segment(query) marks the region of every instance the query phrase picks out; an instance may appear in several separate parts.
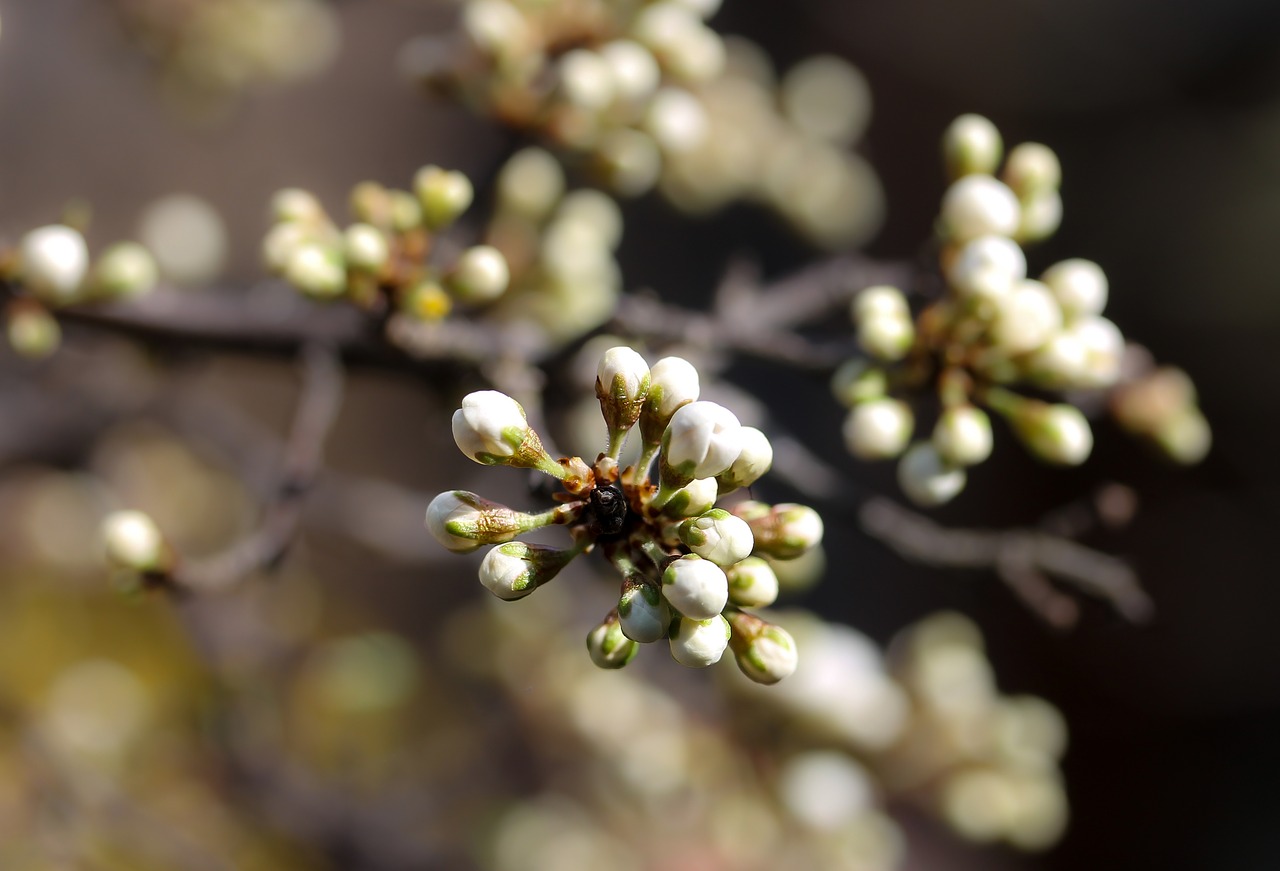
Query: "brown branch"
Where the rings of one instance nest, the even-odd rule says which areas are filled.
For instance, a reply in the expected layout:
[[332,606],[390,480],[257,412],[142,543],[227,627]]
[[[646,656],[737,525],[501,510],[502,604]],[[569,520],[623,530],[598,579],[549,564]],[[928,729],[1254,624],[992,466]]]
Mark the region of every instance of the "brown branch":
[[283,559],[299,527],[304,499],[321,469],[323,445],[341,407],[343,384],[342,369],[332,348],[308,344],[303,353],[303,383],[298,405],[285,451],[282,470],[271,501],[265,509],[259,527],[252,533],[221,553],[205,560],[180,565],[168,579],[181,590],[207,592],[227,589],[255,571],[274,568]]
[[950,529],[879,496],[865,502],[860,512],[861,523],[867,532],[910,561],[937,568],[994,569],[1022,601],[1050,625],[1065,627],[1075,623],[1079,610],[1050,586],[1047,576],[1053,576],[1109,603],[1117,612],[1131,621],[1142,622],[1150,617],[1153,605],[1133,570],[1121,560],[1046,531],[1033,529],[994,530]]

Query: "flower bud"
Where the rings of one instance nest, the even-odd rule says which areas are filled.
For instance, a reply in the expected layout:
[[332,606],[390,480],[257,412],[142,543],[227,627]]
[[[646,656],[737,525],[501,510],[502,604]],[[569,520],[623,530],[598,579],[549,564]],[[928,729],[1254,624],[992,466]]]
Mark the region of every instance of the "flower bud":
[[723,616],[717,614],[711,618],[700,621],[684,616],[673,623],[669,638],[670,649],[673,658],[682,665],[695,668],[706,667],[719,661],[728,645],[731,632],[730,626]]
[[1047,287],[1039,282],[1024,280],[1016,283],[1012,291],[998,300],[996,306],[996,314],[989,333],[991,340],[1000,351],[1015,356],[1032,351],[1042,346],[1062,328],[1063,315],[1058,303]]
[[948,266],[946,272],[948,281],[959,296],[996,299],[1010,292],[1015,284],[1026,278],[1026,259],[1022,249],[1010,239],[1003,236],[994,235],[980,237],[965,244]]
[[1164,421],[1153,431],[1152,436],[1155,443],[1170,460],[1181,465],[1193,465],[1202,461],[1209,451],[1212,444],[1212,433],[1209,423],[1201,411],[1195,407],[1188,407]]
[[1028,142],[1020,144],[1011,150],[1001,175],[1002,179],[1023,203],[1036,196],[1046,193],[1056,193],[1062,182],[1061,165],[1056,153],[1047,146],[1039,143]]
[[421,227],[423,223],[423,215],[422,208],[416,196],[408,192],[400,190],[391,190],[389,194],[390,218],[390,229],[397,233],[406,233]]
[[862,402],[853,407],[846,418],[843,427],[843,434],[846,446],[852,455],[864,461],[890,459],[902,453],[911,437],[914,425],[914,418],[909,406],[903,401],[885,397]]
[[651,100],[644,119],[644,127],[665,152],[677,154],[695,149],[704,142],[708,133],[709,123],[706,112],[701,101],[691,93],[681,88],[662,88]]
[[501,296],[507,289],[510,277],[507,261],[498,249],[487,245],[480,245],[469,248],[461,255],[447,279],[448,287],[461,301],[474,304],[490,302]]
[[905,295],[897,288],[890,286],[873,286],[863,290],[854,297],[850,305],[852,319],[857,323],[879,316],[910,317],[910,310]]
[[657,145],[648,133],[636,129],[619,127],[612,130],[603,136],[597,145],[595,157],[598,171],[612,190],[624,197],[638,196],[650,190],[657,181],[662,167],[662,157]]
[[161,532],[150,516],[140,511],[118,511],[110,514],[103,520],[101,531],[107,557],[116,566],[138,572],[165,571],[170,560],[168,547]]
[[528,425],[524,409],[516,400],[498,391],[487,390],[474,392],[464,397],[461,408],[455,411],[452,421],[452,430],[456,444],[465,455],[483,465],[507,465],[526,468],[536,468],[558,477],[563,477],[562,471],[546,452],[537,433]]
[[595,389],[609,433],[608,455],[616,458],[628,431],[634,426],[640,415],[651,386],[650,369],[641,355],[626,345],[609,348],[602,357],[598,367]]
[[343,294],[347,286],[347,274],[340,252],[333,248],[315,243],[305,243],[295,248],[288,260],[284,275],[287,281],[305,294],[317,299],[332,299]]
[[1014,406],[1008,417],[1018,437],[1032,454],[1046,462],[1059,465],[1079,465],[1087,459],[1093,446],[1092,430],[1083,414],[1076,407],[1066,404],[1051,404],[1033,400],[1024,400]]
[[428,322],[441,321],[450,314],[453,304],[452,299],[437,282],[429,280],[423,280],[414,284],[401,299],[401,309],[416,319]]
[[14,352],[27,359],[37,360],[49,357],[59,348],[61,340],[61,330],[57,319],[42,305],[31,300],[20,300],[13,303],[8,307],[6,330],[9,343]]
[[574,48],[561,55],[556,65],[556,73],[560,94],[568,104],[590,111],[600,111],[613,102],[615,95],[615,85],[610,64],[599,54],[587,48]]
[[971,405],[966,404],[946,408],[939,417],[932,434],[932,444],[939,455],[947,463],[959,466],[972,466],[984,461],[991,455],[993,444],[992,430],[989,418],[985,412]]
[[578,554],[574,551],[515,541],[496,546],[487,553],[479,569],[479,576],[482,583],[491,593],[505,600],[515,600],[525,596],[551,580]]
[[859,321],[857,331],[858,344],[867,354],[878,360],[889,362],[901,360],[910,351],[915,339],[914,325],[911,319],[905,316],[885,313],[875,313]]
[[728,583],[724,572],[716,563],[691,554],[682,556],[668,564],[663,573],[662,591],[669,604],[684,616],[696,620],[705,620],[720,614],[728,602]]
[[672,619],[672,613],[660,590],[650,584],[629,578],[624,584],[617,609],[623,634],[634,641],[642,643],[653,643],[665,635]]
[[80,288],[88,267],[88,251],[83,237],[78,230],[60,224],[46,226],[31,231],[23,238],[20,251],[22,281],[32,294],[53,303],[65,303],[74,298]]
[[474,0],[462,6],[462,29],[470,41],[481,51],[499,58],[509,58],[520,50],[528,35],[528,25],[522,12],[514,5],[506,0]]
[[676,517],[693,517],[704,513],[713,507],[718,497],[718,481],[713,477],[703,479],[695,479],[675,492],[662,508],[663,514]]
[[344,249],[346,262],[353,269],[376,275],[385,267],[390,255],[389,245],[386,236],[373,225],[362,223],[356,223],[347,228],[344,235]]
[[953,180],[972,174],[992,175],[999,165],[1003,150],[1002,138],[996,126],[986,118],[975,114],[965,114],[955,119],[944,133],[942,144],[943,155],[948,177]]
[[100,256],[94,267],[93,286],[98,292],[113,296],[123,297],[144,295],[154,289],[159,279],[158,265],[149,250],[136,242],[122,242],[107,248]]
[[682,406],[675,411],[662,438],[661,482],[664,487],[679,488],[696,478],[713,477],[727,470],[742,451],[741,425],[735,415],[724,407],[710,401],[696,401]]
[[758,502],[746,502],[734,507],[733,513],[747,521],[753,533],[756,552],[779,559],[794,559],[820,543],[824,532],[822,519],[812,508],[794,503],[781,503],[770,507]]
[[262,256],[264,264],[273,274],[282,275],[286,272],[290,258],[299,247],[306,243],[314,241],[316,234],[313,228],[296,222],[277,223],[267,233],[262,242]]
[[1099,315],[1105,307],[1109,291],[1108,280],[1099,265],[1086,259],[1069,259],[1055,264],[1047,269],[1041,277],[1041,281],[1050,289],[1068,318],[1084,315]]
[[1081,316],[1072,324],[1069,331],[1080,343],[1084,351],[1084,366],[1076,383],[1080,387],[1099,389],[1113,386],[1120,378],[1125,347],[1125,341],[1122,333],[1112,321],[1100,316]]
[[514,212],[532,221],[541,221],[547,216],[561,199],[565,186],[564,173],[555,157],[543,149],[529,146],[513,155],[500,170],[497,181],[497,200],[501,209]]
[[943,459],[934,445],[927,442],[920,442],[908,449],[899,462],[897,470],[898,483],[903,492],[913,503],[926,507],[934,507],[948,502],[962,491],[968,478],[964,469],[947,463]]
[[317,198],[311,192],[297,188],[287,188],[277,191],[272,198],[270,208],[272,218],[275,223],[293,223],[316,224],[324,222],[327,218],[325,211]]
[[617,94],[623,100],[639,101],[653,94],[661,80],[661,72],[653,55],[648,49],[634,41],[624,39],[607,43],[600,48],[600,55],[609,65]]
[[415,175],[413,187],[421,208],[424,224],[429,230],[438,231],[449,226],[470,207],[474,196],[473,186],[466,175],[458,171],[449,171],[433,165],[420,168]]
[[729,585],[729,602],[741,607],[767,607],[776,601],[779,591],[779,579],[769,563],[758,557],[748,557],[726,569],[726,573]]
[[883,397],[888,390],[888,380],[885,371],[869,361],[861,358],[853,358],[846,361],[837,369],[832,378],[831,388],[836,399],[847,407],[851,408],[862,402]]
[[1020,206],[1016,196],[1005,184],[986,174],[972,174],[963,177],[952,183],[944,195],[941,210],[941,226],[949,240],[964,242],[987,235],[1010,237],[1017,231],[1020,223]]
[[635,655],[639,649],[637,643],[623,634],[618,614],[612,613],[588,634],[586,642],[590,657],[595,665],[604,669],[616,669],[624,667]]
[[699,377],[696,368],[685,359],[673,356],[660,359],[650,370],[651,385],[642,410],[639,423],[643,440],[648,444],[659,443],[673,415],[679,408],[697,400],[700,392]]
[[454,490],[443,492],[436,496],[428,506],[425,521],[427,528],[446,549],[458,553],[467,553],[475,550],[484,544],[496,544],[506,542],[530,530],[556,522],[567,522],[571,513],[563,506],[543,514],[533,515],[517,511],[468,491]]
[[769,685],[776,683],[794,672],[798,662],[798,654],[795,642],[791,635],[782,628],[740,611],[735,611],[725,615],[733,631],[729,642],[740,670],[749,678],[758,683]]
[[727,470],[719,474],[716,479],[719,485],[719,492],[723,494],[742,487],[749,487],[762,477],[771,467],[773,460],[773,449],[766,435],[757,428],[743,426],[740,431],[742,446],[740,453]]
[[1058,230],[1062,222],[1063,206],[1061,195],[1055,190],[1046,190],[1034,194],[1022,202],[1021,215],[1019,227],[1014,237],[1019,243],[1030,243],[1047,239]]
[[722,567],[731,566],[750,555],[754,546],[754,541],[750,527],[746,522],[723,509],[713,509],[699,516],[688,518],[678,526],[677,532],[681,541],[695,554]]

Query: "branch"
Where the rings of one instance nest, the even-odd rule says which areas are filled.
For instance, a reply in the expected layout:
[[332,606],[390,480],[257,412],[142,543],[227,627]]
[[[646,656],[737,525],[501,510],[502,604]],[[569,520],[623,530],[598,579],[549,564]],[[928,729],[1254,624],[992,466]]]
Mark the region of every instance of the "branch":
[[168,579],[181,590],[208,592],[227,589],[258,569],[273,569],[284,557],[298,530],[304,498],[321,470],[323,445],[341,407],[343,384],[341,368],[334,350],[318,345],[309,345],[303,352],[304,378],[298,405],[285,451],[282,471],[272,500],[265,510],[258,529],[220,554],[208,559],[179,566]]
[[994,569],[1024,603],[1049,624],[1065,629],[1078,619],[1078,607],[1052,587],[1047,576],[1053,576],[1109,603],[1119,614],[1136,623],[1149,619],[1153,606],[1133,570],[1121,560],[1046,531],[1031,529],[996,530],[946,529],[931,520],[879,496],[865,502],[859,514],[864,529],[906,559],[928,566],[941,568]]

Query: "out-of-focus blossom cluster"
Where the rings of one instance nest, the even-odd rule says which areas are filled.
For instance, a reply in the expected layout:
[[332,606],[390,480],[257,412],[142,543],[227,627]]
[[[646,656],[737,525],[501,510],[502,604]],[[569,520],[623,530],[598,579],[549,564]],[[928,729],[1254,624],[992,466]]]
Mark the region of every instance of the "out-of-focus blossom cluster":
[[[898,476],[903,492],[915,503],[930,506],[950,501],[966,486],[966,468],[988,459],[994,442],[988,410],[1004,418],[1020,442],[1038,459],[1055,465],[1076,465],[1086,461],[1093,447],[1093,429],[1071,396],[1089,391],[1114,391],[1113,411],[1125,427],[1146,437],[1180,463],[1197,463],[1209,449],[1209,427],[1196,406],[1194,391],[1183,373],[1150,376],[1139,383],[1124,384],[1127,343],[1119,328],[1102,314],[1110,291],[1107,277],[1097,263],[1079,258],[1053,263],[1032,280],[1023,246],[1052,234],[1061,219],[1061,169],[1056,155],[1045,145],[1024,142],[1004,156],[1001,135],[987,119],[969,114],[956,120],[944,135],[943,148],[951,183],[943,198],[937,229],[945,294],[913,315],[904,292],[888,285],[866,288],[853,299],[852,314],[863,355],[839,369],[832,388],[850,410],[843,430],[848,451],[863,461],[899,458]],[[939,409],[929,440],[912,441],[917,429],[913,399],[929,388],[936,391]]]
[[741,681],[726,682],[741,704],[733,721],[747,740],[763,746],[793,745],[852,760],[869,771],[877,793],[889,798],[901,797],[928,809],[962,837],[980,843],[1002,841],[1022,849],[1039,850],[1053,845],[1065,829],[1068,807],[1058,766],[1066,741],[1066,725],[1057,710],[1040,698],[1000,694],[977,627],[958,614],[938,614],[902,631],[889,646],[887,657],[869,639],[849,627],[829,624],[811,615],[787,612],[784,617],[807,654],[791,679],[765,693]]
[[152,58],[158,69],[162,91],[177,110],[200,121],[223,114],[245,93],[265,87],[286,85],[315,75],[329,66],[339,50],[341,35],[338,17],[331,5],[321,0],[111,0],[130,37]]
[[7,300],[5,311],[7,336],[10,346],[21,356],[38,359],[52,354],[60,345],[61,331],[53,312],[60,307],[89,301],[116,299],[139,296],[153,290],[160,276],[155,257],[147,248],[137,242],[122,242],[110,245],[92,258],[82,231],[67,222],[39,227],[25,234],[15,247],[0,248],[0,299]]
[[480,112],[513,127],[536,132],[619,194],[633,197],[657,186],[675,205],[692,212],[707,212],[739,198],[762,202],[779,212],[804,236],[822,247],[839,248],[864,242],[879,225],[883,209],[881,187],[869,164],[848,149],[861,137],[870,114],[870,92],[859,71],[831,55],[804,60],[779,79],[761,48],[741,38],[724,38],[705,23],[721,4],[668,0],[615,4],[600,0],[471,0],[463,5],[458,33],[420,38],[406,45],[401,62],[409,76],[455,95]]
[[[521,599],[555,578],[578,555],[598,548],[623,578],[617,607],[587,636],[591,659],[602,668],[622,668],[642,644],[667,639],[674,659],[686,666],[705,668],[731,648],[741,670],[758,683],[776,683],[794,670],[798,653],[789,633],[742,609],[769,606],[778,595],[779,579],[763,555],[786,561],[803,555],[820,543],[824,525],[814,510],[801,505],[738,501],[729,509],[714,507],[721,496],[755,483],[772,465],[772,447],[760,430],[742,426],[734,414],[717,403],[701,400],[698,371],[682,357],[666,357],[651,366],[631,347],[617,346],[604,351],[597,369],[595,391],[604,420],[605,448],[590,465],[578,456],[552,460],[518,402],[497,390],[469,394],[453,417],[453,437],[464,454],[478,463],[536,469],[563,482],[556,507],[540,513],[522,513],[467,491],[445,491],[430,503],[426,527],[448,549],[462,554],[495,544],[479,566],[483,586],[502,599]],[[564,549],[515,541],[519,535],[554,525],[568,526],[573,546]],[[619,461],[631,430],[638,430],[641,446],[637,460],[623,467]],[[656,459],[657,484],[648,479]]]

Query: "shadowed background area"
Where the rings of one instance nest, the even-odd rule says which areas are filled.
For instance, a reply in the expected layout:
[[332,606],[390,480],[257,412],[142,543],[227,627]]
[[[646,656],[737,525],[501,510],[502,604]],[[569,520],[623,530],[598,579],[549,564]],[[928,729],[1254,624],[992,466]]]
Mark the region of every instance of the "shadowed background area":
[[[954,526],[1019,526],[1114,480],[1134,487],[1141,502],[1134,523],[1088,542],[1131,559],[1156,603],[1152,621],[1133,627],[1101,605],[1087,605],[1078,629],[1058,634],[1038,623],[993,576],[910,566],[856,531],[855,511],[838,500],[826,507],[829,569],[824,583],[795,600],[884,642],[903,626],[939,608],[963,611],[981,626],[1002,690],[1044,696],[1062,709],[1072,733],[1064,770],[1072,823],[1060,846],[1040,856],[972,849],[908,812],[908,869],[1122,867],[1248,869],[1280,867],[1277,731],[1280,727],[1280,661],[1274,641],[1280,602],[1272,543],[1277,529],[1280,303],[1274,236],[1280,217],[1280,7],[1268,2],[1083,2],[1042,5],[1011,0],[728,0],[713,25],[760,42],[781,69],[815,52],[841,55],[864,71],[874,96],[874,114],[862,149],[887,191],[886,223],[867,251],[893,260],[923,257],[944,186],[937,145],[946,123],[964,111],[990,116],[1009,142],[1049,143],[1064,164],[1063,229],[1031,254],[1033,268],[1078,255],[1102,263],[1112,283],[1108,315],[1162,360],[1180,364],[1194,379],[1216,440],[1206,463],[1189,471],[1163,464],[1107,423],[1098,427],[1096,454],[1081,471],[1046,471],[998,431],[996,459],[972,472],[968,491],[936,516]],[[453,8],[410,0],[334,2],[342,43],[332,64],[312,77],[259,90],[193,118],[174,113],[168,88],[106,2],[0,0],[0,234],[10,241],[80,198],[92,204],[91,247],[132,235],[148,202],[184,190],[210,201],[227,223],[226,283],[257,282],[270,192],[296,184],[337,206],[363,178],[403,185],[424,162],[466,170],[478,187],[522,140],[404,82],[394,60],[409,36],[450,27]],[[94,443],[93,397],[129,400],[131,378],[150,384],[172,365],[184,390],[215,397],[268,433],[285,430],[296,392],[296,366],[232,354],[204,360],[173,346],[102,385],[74,377],[98,358],[69,344],[56,376],[38,382],[67,415],[89,415],[73,437],[24,440],[15,421],[33,407],[31,370],[7,356],[0,368],[0,474],[14,481],[37,459],[61,468],[114,468],[110,449]],[[348,631],[391,629],[430,651],[453,613],[481,596],[472,566],[435,559],[413,504],[407,521],[370,494],[411,561],[399,565],[310,528],[297,550],[335,602],[325,620]],[[330,468],[431,492],[446,486],[496,487],[455,452],[442,423],[467,383],[433,383],[355,370],[326,457]],[[619,256],[628,289],[652,287],[666,299],[704,305],[732,256],[747,255],[772,277],[797,269],[815,255],[778,220],[748,205],[692,222],[653,195],[625,203],[626,231]],[[891,470],[859,468],[840,445],[840,413],[821,378],[784,377],[747,362],[731,370],[858,486],[893,492]],[[434,684],[428,720],[461,747],[469,712],[495,704],[493,689],[463,682]],[[500,751],[473,775],[462,761],[430,769],[469,803],[492,781],[536,779]],[[166,601],[141,606],[158,628],[137,628],[129,614],[105,613],[146,664],[145,632],[174,633]],[[54,634],[62,618],[23,595],[6,620]],[[284,583],[275,606],[304,625],[320,594]],[[244,490],[202,479],[201,486],[168,495],[177,500],[248,500]],[[234,516],[215,529],[193,519],[194,539],[211,550],[248,524]],[[0,500],[0,525],[15,530],[34,522],[26,502]],[[467,867],[456,855],[402,858],[400,867]],[[35,650],[3,649],[7,673],[50,644],[33,628]],[[173,686],[207,679],[183,659],[162,678]],[[143,426],[112,436],[125,444],[160,437]],[[53,507],[44,521],[76,529],[74,512]],[[0,579],[17,585],[20,564],[7,567],[0,533]],[[170,450],[165,473],[181,479],[187,461]],[[237,638],[197,647],[235,657]],[[356,508],[315,525],[356,522]],[[92,635],[93,613],[69,621]],[[322,846],[340,864],[343,845]],[[430,804],[441,828],[450,814]]]

